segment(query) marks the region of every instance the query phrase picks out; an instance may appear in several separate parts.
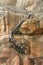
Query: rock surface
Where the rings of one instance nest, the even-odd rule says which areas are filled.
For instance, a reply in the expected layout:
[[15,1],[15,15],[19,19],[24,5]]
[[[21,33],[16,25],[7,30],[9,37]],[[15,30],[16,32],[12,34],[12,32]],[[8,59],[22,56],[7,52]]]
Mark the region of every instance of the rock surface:
[[[0,65],[43,65],[43,1],[42,0],[38,1],[40,0],[26,0],[29,1],[26,5],[26,6],[21,5],[25,8],[23,9],[25,9],[29,11],[32,11],[34,15],[30,17],[30,18],[25,20],[21,26],[19,28],[16,34],[14,34],[14,40],[16,40],[16,44],[19,45],[21,45],[22,46],[24,51],[25,51],[26,54],[24,55],[19,53],[15,50],[15,46],[11,43],[9,41],[9,32],[13,29],[11,28],[15,28],[15,27],[19,22],[21,19],[25,17],[22,13],[22,15],[20,14],[15,14],[15,12],[11,13],[13,12],[8,12],[6,16],[3,16],[1,20],[0,21]],[[0,0],[1,5],[2,4],[13,5],[15,6],[17,2],[14,0],[4,0],[2,1]],[[21,0],[24,1],[25,3],[25,0]],[[28,4],[29,2],[29,6]]]

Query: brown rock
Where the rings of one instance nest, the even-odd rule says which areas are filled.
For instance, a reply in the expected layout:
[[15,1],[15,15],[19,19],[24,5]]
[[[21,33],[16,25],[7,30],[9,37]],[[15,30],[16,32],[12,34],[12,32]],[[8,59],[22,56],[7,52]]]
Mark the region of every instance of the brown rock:
[[14,58],[14,56],[7,61],[7,65],[20,65],[20,59],[18,55],[17,54]]
[[[18,55],[17,52],[12,49],[8,49],[4,51],[2,51],[4,52],[0,54],[0,62],[1,64],[6,63],[7,63],[10,65],[11,64],[9,64],[11,61],[11,59],[17,55]],[[8,62],[9,58],[10,59],[9,63]]]
[[36,18],[30,19],[32,18],[25,20],[23,24],[21,25],[20,32],[24,34],[30,34],[34,32],[38,29],[39,29],[39,22],[40,22],[37,18],[35,19]]
[[30,60],[28,55],[27,54],[23,60],[23,65],[32,65],[34,64],[30,62],[32,61]]

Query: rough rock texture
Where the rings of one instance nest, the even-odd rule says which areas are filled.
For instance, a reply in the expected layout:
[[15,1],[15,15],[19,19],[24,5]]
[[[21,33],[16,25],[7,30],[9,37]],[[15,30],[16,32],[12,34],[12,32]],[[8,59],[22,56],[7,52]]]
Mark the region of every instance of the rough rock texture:
[[[5,49],[0,55],[0,65],[2,64],[9,65],[14,65],[13,62],[12,58],[13,60],[13,58],[18,58],[19,60],[17,52],[12,49]],[[19,63],[18,60],[17,62]],[[15,60],[16,60],[17,59],[15,59]],[[16,63],[16,65],[17,65],[17,64]]]
[[[19,14],[15,14],[15,12],[8,12],[6,16],[3,16],[1,14],[0,17],[1,18],[1,15],[2,17],[2,19],[1,19],[0,20],[0,65],[43,65],[43,0],[29,0],[25,1],[27,0],[20,0],[22,1],[18,0],[18,1],[22,2],[21,1],[24,2],[25,2],[25,6],[24,4],[22,5],[21,6],[22,3],[21,4],[17,3],[19,4],[18,7],[19,9],[19,5],[21,7],[22,6],[23,8],[29,11],[32,11],[34,15],[30,17],[30,18],[25,20],[21,26],[19,27],[18,32],[17,31],[15,35],[14,33],[14,40],[16,40],[16,44],[18,45],[22,45],[20,46],[25,45],[23,48],[25,52],[25,55],[19,53],[15,50],[15,46],[11,43],[9,41],[9,33],[12,29],[14,27],[15,29],[15,27],[18,23],[24,16],[24,15]],[[17,2],[14,0],[5,0],[1,1],[1,0],[0,1],[1,4],[16,5]],[[27,1],[30,1],[29,2],[26,4]],[[5,12],[4,13],[5,15]]]
[[4,35],[2,34],[7,33],[7,34],[11,31],[9,30],[13,30],[11,29],[17,25],[15,24],[19,24],[17,23],[25,16],[23,14],[19,15],[18,15],[13,12],[14,13],[9,13],[8,11],[7,15],[5,11],[5,15],[7,16],[2,16],[1,20],[0,21],[0,35]]
[[[4,34],[2,35],[0,35],[1,36],[0,41],[1,39],[0,44],[0,65],[18,65],[16,64],[20,65],[24,64],[22,65],[34,65],[34,63],[38,64],[39,65],[40,61],[41,62],[41,65],[43,64],[43,59],[41,57],[43,57],[43,22],[42,24],[43,20],[43,17],[40,21],[39,18],[35,16],[36,17],[33,16],[29,18],[31,19],[26,19],[23,23],[18,30],[19,31],[15,34],[14,35],[14,39],[16,40],[16,44],[19,45],[20,43],[21,47],[23,45],[25,45],[24,49],[26,54],[26,58],[25,55],[20,54],[16,51],[15,50],[13,47],[15,46],[13,45],[12,47],[12,43],[9,43],[9,34],[8,34],[11,29],[12,31],[13,26],[15,25],[16,27],[16,23],[17,25],[19,18],[16,22],[15,24],[15,20],[14,17],[13,19],[14,15],[10,15],[9,13],[9,19],[8,21],[8,18],[5,17],[1,23],[0,25],[4,26],[2,25],[4,25],[5,29],[5,31],[3,27],[2,28],[2,29],[0,28],[2,31],[3,29],[2,33],[4,32]],[[37,60],[37,56],[39,58],[40,56],[40,60],[38,58]],[[10,20],[11,17],[11,21],[9,21]],[[6,23],[4,21],[5,19]],[[13,20],[13,24],[12,22]],[[6,24],[6,28],[5,26]],[[8,25],[7,23],[8,22]],[[11,25],[12,25],[12,26],[11,27]],[[8,27],[8,28],[7,29],[7,27]],[[7,30],[9,31],[6,31]],[[34,31],[35,31],[35,32],[34,33]],[[33,34],[32,35],[32,33],[33,33]],[[39,35],[39,33],[40,33],[40,34]],[[9,49],[9,47],[10,47],[10,48]],[[16,55],[16,56],[15,57],[15,55]],[[28,56],[29,56],[29,57],[28,58]],[[28,61],[28,59],[29,59],[29,60]]]
[[[27,55],[29,53],[31,55],[32,53],[32,55],[37,57],[42,56],[43,56],[43,43],[42,38],[43,40],[43,35],[31,35],[33,36],[25,35],[20,35],[22,36],[18,35],[16,35],[15,34],[14,39],[18,41],[15,41],[19,43],[17,44],[24,44],[24,43],[28,45],[24,47],[28,49],[25,49]],[[30,51],[31,52],[29,52],[29,51]]]
[[15,5],[17,0],[4,0],[2,1],[0,0],[0,4],[4,4],[11,5]]
[[40,28],[39,26],[41,25],[39,23],[41,22],[37,19],[39,18],[34,17],[36,18],[32,18],[28,19],[25,21],[24,22],[21,26],[20,31],[21,33],[30,34],[34,32]]

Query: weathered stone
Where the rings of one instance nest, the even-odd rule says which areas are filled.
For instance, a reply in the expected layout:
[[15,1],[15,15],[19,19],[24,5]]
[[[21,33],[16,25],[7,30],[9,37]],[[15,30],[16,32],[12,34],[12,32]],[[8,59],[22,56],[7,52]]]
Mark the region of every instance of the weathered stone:
[[[5,63],[5,65],[12,65],[10,64],[14,61],[12,60],[15,56],[17,60],[17,57],[19,59],[17,55],[18,55],[17,52],[12,49],[5,49],[0,55],[0,63],[3,64]],[[19,63],[18,61],[20,60],[16,61]],[[14,65],[14,64],[13,63],[13,65]]]
[[20,59],[18,55],[16,55],[16,56],[11,58],[7,61],[7,65],[20,65]]
[[[32,65],[31,62],[30,58],[29,57],[31,57],[31,60],[33,56],[34,58],[37,58],[37,57],[43,57],[43,18],[42,19],[39,19],[39,17],[34,17],[34,16],[30,17],[30,19],[26,19],[23,24],[20,26],[20,28],[19,28],[19,32],[17,32],[17,34],[14,34],[14,38],[16,40],[17,43],[16,44],[19,45],[20,44],[22,46],[24,45],[23,49],[24,49],[26,54],[28,54],[28,56],[26,55],[26,57],[24,58],[23,59],[21,58],[21,54],[18,54],[18,52],[15,51],[15,49],[13,47],[14,47],[14,44],[13,47],[10,49],[10,48],[8,48],[9,47],[9,45],[12,46],[11,44],[13,44],[13,43],[9,43],[9,40],[6,40],[6,38],[9,38],[9,35],[8,34],[12,30],[13,27],[15,28],[16,24],[18,24],[18,23],[24,17],[24,15],[20,15],[21,14],[18,15],[13,12],[13,13],[12,12],[9,13],[9,12],[7,13],[8,15],[6,17],[3,17],[3,19],[0,21],[0,34],[3,33],[3,36],[0,36],[1,38],[0,38],[0,65],[4,64],[3,65],[22,65],[23,64],[23,65]],[[40,59],[37,59],[35,61],[36,62],[36,65],[43,65],[43,59],[41,60]],[[20,58],[22,59],[23,62],[20,62],[21,61]],[[3,4],[5,2],[5,0],[3,0]],[[7,0],[6,2],[8,2]],[[7,3],[5,3],[6,5]],[[7,34],[6,36],[5,34]],[[30,36],[29,34],[31,34]],[[22,63],[22,64],[19,63]],[[13,3],[13,2],[11,1]],[[32,33],[34,33],[32,34]],[[36,34],[37,33],[37,35]],[[41,34],[42,33],[42,35]],[[22,56],[23,57],[23,55]],[[10,4],[10,3],[9,3]],[[32,4],[31,4],[32,5]],[[30,8],[31,9],[31,8]],[[33,8],[32,8],[33,9]],[[19,34],[18,34],[19,33]],[[22,34],[21,34],[22,33]],[[40,33],[40,34],[39,33]],[[23,34],[23,35],[22,35]],[[28,34],[28,35],[27,34]],[[8,48],[8,49],[7,49]],[[13,49],[12,49],[13,48]],[[6,49],[7,49],[7,50]],[[19,56],[20,55],[20,56]],[[28,57],[29,56],[29,57]],[[34,65],[34,64],[33,65]]]
[[4,0],[2,1],[0,0],[0,3],[3,4],[11,5],[15,5],[17,0]]
[[25,46],[26,50],[25,48],[26,53],[29,53],[30,55],[37,56],[43,56],[43,42],[42,38],[43,40],[43,35],[31,35],[33,36],[25,35],[20,35],[22,36],[18,35],[14,35],[14,38],[16,41],[17,46],[19,44],[22,46],[23,43],[24,45],[27,44],[27,46]]
[[31,18],[26,20],[25,20],[23,24],[22,24],[20,28],[20,32],[24,34],[36,34],[43,33],[43,25],[42,27],[43,22],[42,24],[43,18],[41,22],[38,18]]
[[28,55],[27,54],[23,60],[23,65],[34,65],[30,62],[32,61],[30,60]]

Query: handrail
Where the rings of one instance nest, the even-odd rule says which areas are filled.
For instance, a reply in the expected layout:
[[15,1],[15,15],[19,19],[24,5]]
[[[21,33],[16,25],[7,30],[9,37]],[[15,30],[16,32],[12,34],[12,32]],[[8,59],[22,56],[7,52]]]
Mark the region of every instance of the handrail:
[[23,22],[27,19],[30,18],[31,14],[30,14],[25,18],[24,18],[17,24],[15,28],[12,29],[12,31],[10,31],[9,38],[9,42],[10,42],[14,43],[12,44],[15,45],[16,49],[19,53],[25,54],[25,51],[21,45],[17,45],[17,43],[13,36],[13,34],[15,34],[18,30],[18,29]]

